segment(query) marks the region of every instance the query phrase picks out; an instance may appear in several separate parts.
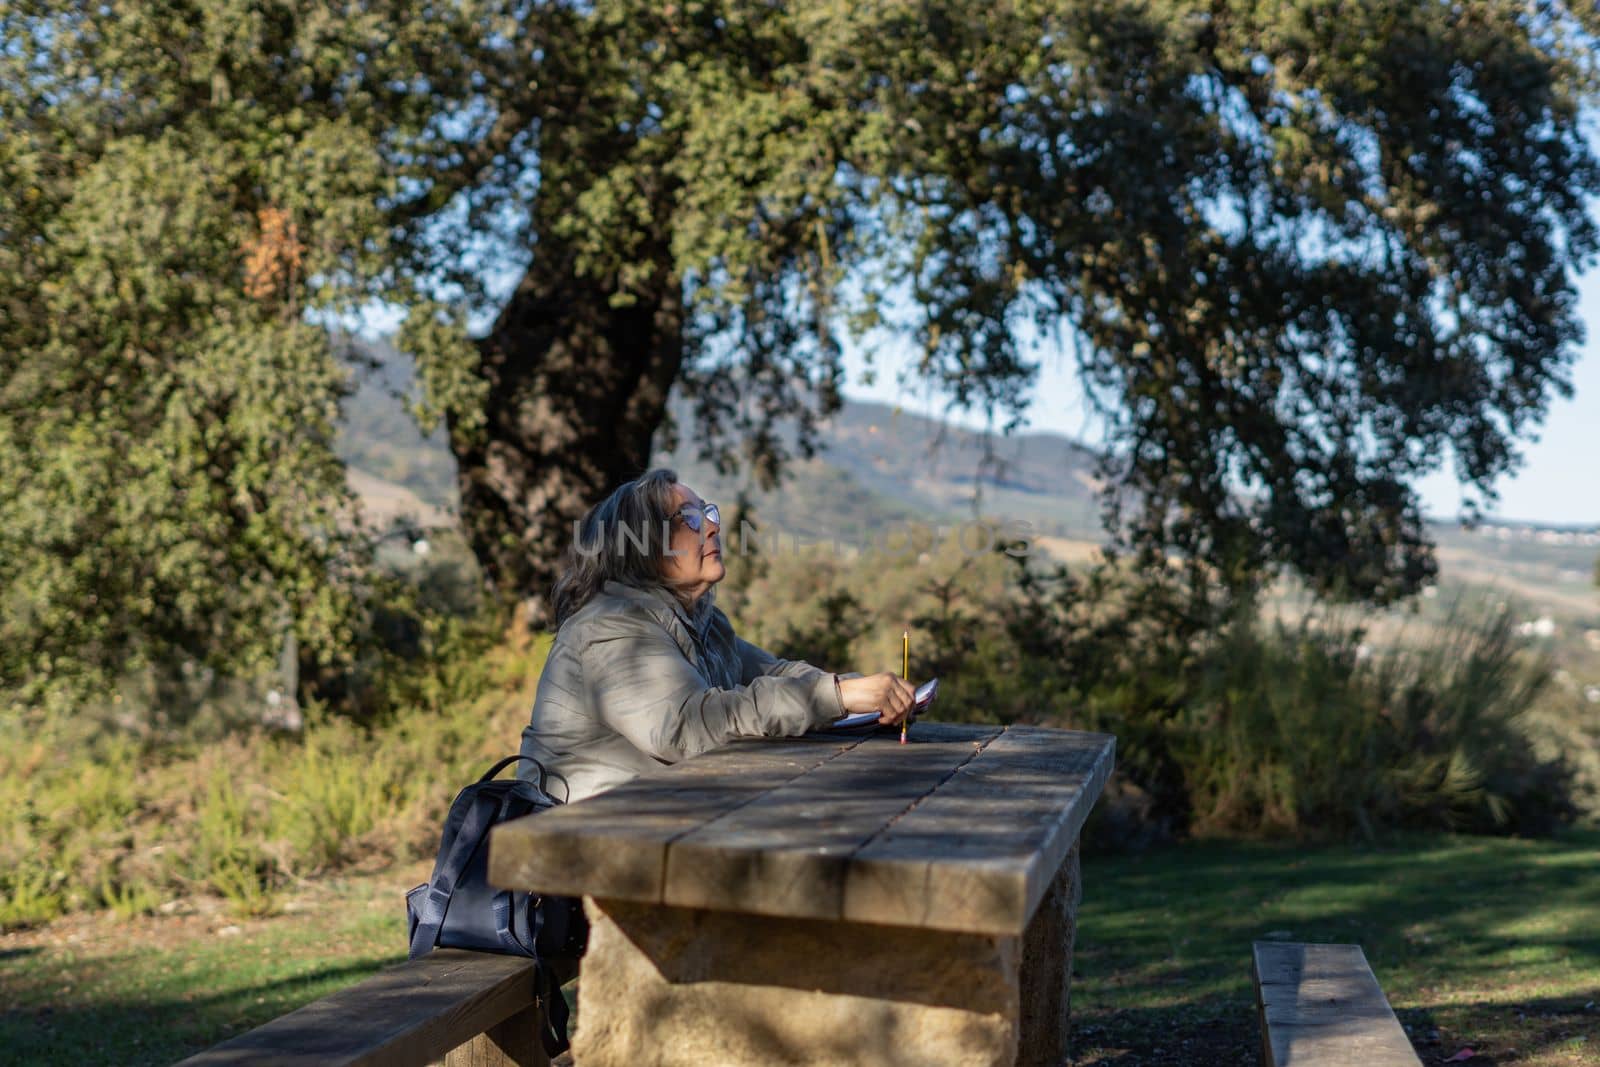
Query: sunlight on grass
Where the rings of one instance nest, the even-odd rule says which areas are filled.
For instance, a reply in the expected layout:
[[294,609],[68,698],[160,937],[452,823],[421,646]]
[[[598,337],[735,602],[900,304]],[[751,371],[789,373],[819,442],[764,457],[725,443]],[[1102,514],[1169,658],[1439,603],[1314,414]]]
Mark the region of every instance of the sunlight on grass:
[[[1370,847],[1198,842],[1136,854],[1086,857],[1074,971],[1074,1067],[1208,1067],[1255,1062],[1257,1034],[1249,972],[1251,940],[1272,939],[1361,943],[1397,1013],[1431,1063],[1469,1045],[1490,1052],[1497,1066],[1570,1067],[1593,1062],[1600,1036],[1600,953],[1600,833],[1586,830],[1543,842],[1411,836]],[[426,872],[421,865],[363,878],[320,880],[303,887],[270,919],[234,920],[221,913],[117,919],[82,915],[0,940],[0,1064],[72,1063],[161,1064],[171,1061],[361,979],[404,955],[402,892]]]
[[1254,1063],[1250,943],[1258,939],[1361,943],[1389,998],[1423,1050],[1468,1038],[1495,1052],[1497,1064],[1567,1065],[1600,1046],[1600,1013],[1587,1006],[1600,995],[1600,833],[1578,830],[1547,841],[1409,836],[1371,847],[1198,843],[1139,854],[1085,859],[1073,993],[1076,1064]]
[[0,1065],[58,1063],[165,1064],[349,985],[404,957],[404,922],[398,905],[407,872],[397,871],[383,878],[323,883],[295,911],[268,919],[237,921],[223,913],[144,918],[128,924],[88,916],[59,923],[53,930],[9,936],[0,946],[0,984],[6,1007],[0,1018]]

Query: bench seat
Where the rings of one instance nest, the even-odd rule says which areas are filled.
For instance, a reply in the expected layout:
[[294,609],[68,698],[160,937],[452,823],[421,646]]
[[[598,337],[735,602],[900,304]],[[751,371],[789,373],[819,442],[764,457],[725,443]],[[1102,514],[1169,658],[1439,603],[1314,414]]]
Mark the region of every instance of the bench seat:
[[1367,1067],[1422,1067],[1419,1060],[1358,945],[1257,942],[1253,946],[1253,967],[1262,1031],[1263,1063],[1268,1067],[1342,1067],[1357,1063]]
[[239,1064],[334,1067],[420,1067],[441,1059],[453,1067],[544,1067],[549,1063],[538,1040],[540,1014],[535,998],[534,965],[529,958],[438,948],[422,958],[402,963],[358,984],[318,1000],[183,1061],[178,1067],[219,1067]]

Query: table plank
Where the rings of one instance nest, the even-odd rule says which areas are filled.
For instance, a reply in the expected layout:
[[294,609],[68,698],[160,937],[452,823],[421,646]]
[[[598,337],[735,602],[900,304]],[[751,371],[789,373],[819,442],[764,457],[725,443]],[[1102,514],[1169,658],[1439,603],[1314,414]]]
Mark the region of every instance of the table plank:
[[1019,935],[1078,835],[1112,768],[1115,744],[1110,736],[1013,725],[1008,728],[927,723],[912,727],[912,743],[901,747],[892,733],[742,741],[572,805],[497,829],[489,873],[493,883],[543,892],[802,918],[834,919],[1008,935]]
[[854,747],[862,739],[834,737],[795,739],[781,745],[762,739],[739,741],[590,798],[497,826],[492,830],[488,878],[493,885],[531,888],[538,892],[570,896],[590,895],[649,903],[661,901],[668,843],[693,829],[803,775]]
[[1026,927],[1103,788],[1114,761],[1114,738],[1106,735],[1012,726],[939,788],[852,856],[845,894],[843,917],[852,921],[907,924],[949,930],[1020,934]]
[[961,765],[974,759],[1000,732],[1000,728],[925,724],[916,728],[917,742],[901,746],[894,737],[875,736],[782,786],[674,840],[668,847],[664,902],[670,905],[792,917],[833,919],[842,918],[845,882],[852,856],[891,822],[939,787]]

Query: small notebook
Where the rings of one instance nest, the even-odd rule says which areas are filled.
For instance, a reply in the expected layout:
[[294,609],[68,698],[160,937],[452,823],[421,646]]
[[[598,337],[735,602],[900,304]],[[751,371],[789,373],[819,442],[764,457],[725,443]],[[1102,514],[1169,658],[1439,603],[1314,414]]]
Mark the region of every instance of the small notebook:
[[[850,729],[877,725],[879,716],[876,711],[850,715],[831,724],[824,729]],[[915,693],[912,717],[925,710],[931,705],[938,687],[938,679],[935,678],[920,686]]]

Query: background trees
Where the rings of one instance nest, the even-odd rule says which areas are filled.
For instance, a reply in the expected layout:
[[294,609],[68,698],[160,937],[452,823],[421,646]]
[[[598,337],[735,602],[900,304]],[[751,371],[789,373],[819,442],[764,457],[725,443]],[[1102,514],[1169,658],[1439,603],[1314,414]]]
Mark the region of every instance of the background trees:
[[[0,366],[0,644],[5,686],[30,701],[66,676],[91,689],[132,658],[259,662],[291,625],[312,651],[346,646],[360,547],[350,539],[327,435],[346,376],[325,323],[373,299],[411,311],[400,343],[419,360],[422,415],[448,414],[468,535],[503,601],[539,597],[574,516],[603,490],[645,465],[651,441],[680,432],[771,480],[786,459],[780,423],[806,428],[837,402],[842,339],[884,329],[913,337],[923,353],[914,373],[1005,424],[1023,409],[1036,360],[1021,338],[1059,329],[1112,429],[1104,466],[1113,528],[1149,562],[1173,549],[1237,586],[1284,565],[1324,590],[1385,600],[1413,591],[1433,568],[1411,480],[1446,455],[1481,493],[1515,463],[1517,437],[1563,389],[1576,335],[1569,271],[1593,255],[1598,235],[1582,199],[1600,175],[1576,118],[1595,87],[1592,8],[1489,0],[1448,3],[921,3],[460,3],[440,7],[395,0],[342,8],[296,2],[11,6],[0,17]],[[694,399],[692,425],[670,426],[665,399],[674,387]],[[482,338],[466,334],[467,312],[493,319]]]
[[274,660],[291,632],[311,656],[334,657],[348,649],[362,546],[352,527],[342,469],[330,446],[347,373],[318,314],[346,307],[397,276],[387,206],[407,177],[392,140],[423,167],[428,128],[449,115],[450,53],[465,38],[481,56],[492,25],[474,11],[432,21],[406,3],[333,17],[317,4],[21,4],[0,11],[0,512],[0,686],[17,706],[72,705],[132,668],[190,664],[247,674]]

